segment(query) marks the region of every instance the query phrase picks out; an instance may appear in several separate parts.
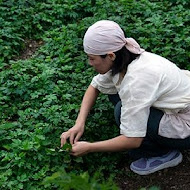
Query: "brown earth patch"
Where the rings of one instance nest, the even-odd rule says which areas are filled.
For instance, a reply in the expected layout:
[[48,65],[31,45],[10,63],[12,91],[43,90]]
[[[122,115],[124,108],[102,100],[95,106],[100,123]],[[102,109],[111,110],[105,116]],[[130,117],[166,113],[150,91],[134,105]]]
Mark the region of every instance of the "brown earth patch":
[[184,151],[182,152],[183,156],[183,161],[179,165],[175,167],[162,170],[146,176],[141,176],[130,172],[129,165],[127,164],[123,167],[122,172],[122,173],[126,173],[128,175],[118,175],[116,179],[121,190],[139,190],[142,188],[148,189],[153,186],[156,186],[160,188],[160,190],[190,190],[190,151]]
[[19,59],[23,60],[31,58],[32,56],[41,45],[43,45],[43,41],[42,40],[38,40],[26,39],[24,43],[24,49],[19,53],[21,54],[14,59],[17,60],[21,60]]

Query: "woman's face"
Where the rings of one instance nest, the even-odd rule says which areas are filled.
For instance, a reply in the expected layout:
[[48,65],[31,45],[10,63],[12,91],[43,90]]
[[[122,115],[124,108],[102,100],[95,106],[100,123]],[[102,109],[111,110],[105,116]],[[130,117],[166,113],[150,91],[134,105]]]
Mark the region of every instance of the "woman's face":
[[114,59],[113,60],[113,55],[111,54],[106,54],[108,55],[104,58],[102,58],[102,57],[98,55],[94,55],[88,54],[88,57],[89,65],[93,67],[95,71],[101,74],[104,74],[109,71],[112,67]]

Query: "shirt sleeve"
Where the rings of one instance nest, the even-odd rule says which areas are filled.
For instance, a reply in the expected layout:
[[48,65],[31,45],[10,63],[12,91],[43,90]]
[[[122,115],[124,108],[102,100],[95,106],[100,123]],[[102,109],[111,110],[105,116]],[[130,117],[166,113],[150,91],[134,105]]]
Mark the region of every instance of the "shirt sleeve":
[[105,94],[116,94],[117,92],[117,90],[112,80],[111,73],[109,72],[105,74],[99,74],[95,76],[92,80],[91,85],[95,88],[99,90],[101,92]]
[[122,104],[121,113],[121,118],[120,133],[128,137],[144,137],[146,136],[147,126],[148,119],[151,105],[158,99],[159,93],[158,95],[159,88],[162,78],[160,73],[154,70],[157,70],[155,69],[141,69],[143,68],[137,69],[135,68],[128,72],[127,73],[123,80],[121,85],[121,89],[119,94],[121,99]]

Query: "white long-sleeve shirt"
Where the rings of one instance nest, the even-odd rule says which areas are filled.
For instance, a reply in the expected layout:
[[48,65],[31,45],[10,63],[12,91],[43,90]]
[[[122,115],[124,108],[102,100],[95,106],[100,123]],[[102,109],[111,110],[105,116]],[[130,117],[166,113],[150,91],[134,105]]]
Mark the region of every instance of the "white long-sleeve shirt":
[[[184,138],[190,135],[190,109],[188,113],[189,116],[185,125],[176,123],[175,119],[175,123],[171,121],[179,111],[184,109],[190,106],[190,72],[186,70],[181,70],[174,64],[168,60],[162,57],[152,53],[144,52],[139,57],[129,64],[127,71],[123,79],[121,81],[118,73],[114,76],[112,76],[110,71],[105,74],[99,74],[94,77],[91,83],[92,86],[101,92],[107,94],[114,94],[118,93],[121,99],[122,104],[121,111],[121,118],[120,133],[128,137],[143,137],[146,135],[148,118],[151,106],[162,110],[165,114],[161,121],[161,125],[159,127],[159,134],[162,136],[174,138]],[[168,116],[172,116],[169,122],[168,120]]]

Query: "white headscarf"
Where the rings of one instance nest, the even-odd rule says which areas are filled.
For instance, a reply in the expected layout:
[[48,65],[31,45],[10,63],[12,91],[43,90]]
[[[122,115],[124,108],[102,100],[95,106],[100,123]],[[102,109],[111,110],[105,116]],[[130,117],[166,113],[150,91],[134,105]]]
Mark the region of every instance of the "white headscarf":
[[144,52],[145,50],[141,48],[139,44],[132,38],[125,38],[124,34],[122,30],[118,24],[112,21],[106,20],[101,20],[90,26],[86,32],[83,40],[83,44],[85,53],[95,55],[104,55],[110,52],[115,52],[119,50],[124,46],[131,52],[135,54],[140,54]]

